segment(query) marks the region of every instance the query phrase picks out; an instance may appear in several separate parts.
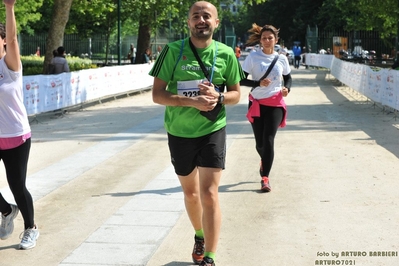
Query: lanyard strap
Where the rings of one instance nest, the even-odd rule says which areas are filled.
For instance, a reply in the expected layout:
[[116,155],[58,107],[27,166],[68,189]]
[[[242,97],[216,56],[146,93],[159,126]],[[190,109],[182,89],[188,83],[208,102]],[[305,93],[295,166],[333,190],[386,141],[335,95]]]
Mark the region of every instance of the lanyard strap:
[[181,44],[180,51],[178,58],[175,64],[173,69],[172,74],[171,80],[173,80],[174,76],[174,73],[176,69],[178,63],[182,56],[184,47],[184,43],[185,43],[184,39],[183,39]]
[[217,55],[217,42],[215,42],[215,51],[214,60],[213,60],[211,76],[209,76],[209,72],[206,68],[204,64],[200,58],[196,49],[191,41],[191,37],[189,40],[190,47],[198,62],[206,78],[212,83],[215,66],[216,59]]

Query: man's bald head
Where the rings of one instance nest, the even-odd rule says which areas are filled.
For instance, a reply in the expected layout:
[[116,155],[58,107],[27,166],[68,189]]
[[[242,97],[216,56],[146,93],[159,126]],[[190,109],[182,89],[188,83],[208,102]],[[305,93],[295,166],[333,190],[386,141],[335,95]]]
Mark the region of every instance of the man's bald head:
[[213,15],[216,18],[218,18],[218,12],[216,7],[212,4],[206,1],[200,1],[196,2],[190,7],[188,16],[190,17],[193,12],[199,11],[205,9],[209,10]]

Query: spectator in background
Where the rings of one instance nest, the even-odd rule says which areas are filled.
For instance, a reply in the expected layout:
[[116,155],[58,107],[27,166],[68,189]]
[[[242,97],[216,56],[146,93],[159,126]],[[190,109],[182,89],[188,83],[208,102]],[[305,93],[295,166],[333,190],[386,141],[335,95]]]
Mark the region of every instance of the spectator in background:
[[300,62],[301,58],[301,54],[302,52],[301,47],[297,44],[293,47],[294,59],[294,68],[299,69]]
[[57,48],[57,54],[53,51],[54,56],[49,67],[49,74],[59,74],[65,72],[70,72],[69,66],[67,61],[65,57],[65,48],[61,46]]
[[326,53],[328,54],[332,54],[331,49],[329,48],[327,48],[327,52]]
[[37,49],[35,53],[35,56],[39,56],[39,58],[41,54],[40,53],[40,47],[37,47]]
[[244,46],[243,42],[242,42],[240,37],[238,37],[237,40],[237,45],[239,46],[240,50],[244,50]]
[[156,59],[157,59],[160,54],[162,50],[162,46],[159,45],[157,48]]
[[147,48],[145,51],[145,53],[143,53],[143,63],[146,63],[150,64],[151,62],[151,53],[150,48]]
[[239,59],[241,55],[241,50],[239,45],[238,42],[235,48],[235,55],[237,59]]
[[127,57],[129,61],[130,59],[130,63],[133,64],[135,63],[136,55],[136,48],[135,48],[133,43],[131,43],[129,51]]
[[[48,70],[47,74],[54,74],[54,63],[53,65],[50,61],[50,64],[48,66]],[[53,53],[53,57],[52,61],[57,55],[58,57],[58,52],[56,48],[54,51],[53,49],[52,55]]]
[[307,52],[311,53],[310,52],[310,48],[309,51],[307,51],[306,46],[304,46],[302,50],[302,56],[301,54],[302,60],[302,62],[306,69],[308,69],[308,65],[306,65],[306,56]]

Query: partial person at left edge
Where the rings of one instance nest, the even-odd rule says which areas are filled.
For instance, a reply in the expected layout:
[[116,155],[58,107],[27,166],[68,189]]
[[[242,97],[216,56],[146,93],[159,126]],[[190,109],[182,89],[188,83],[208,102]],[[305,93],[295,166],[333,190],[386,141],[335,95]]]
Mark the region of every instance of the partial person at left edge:
[[24,222],[24,229],[19,247],[21,249],[29,249],[36,246],[36,241],[39,236],[39,231],[34,219],[34,209],[32,197],[26,187],[27,166],[31,144],[31,131],[25,107],[23,101],[22,70],[22,66],[17,36],[16,23],[14,11],[15,0],[3,0],[6,12],[6,21],[5,25],[0,22],[0,72],[2,75],[0,77],[0,158],[3,162],[6,170],[6,176],[9,187],[13,195],[16,204],[8,203],[0,192],[0,210],[1,214],[0,239],[4,240],[10,237],[14,230],[14,220],[20,211]]

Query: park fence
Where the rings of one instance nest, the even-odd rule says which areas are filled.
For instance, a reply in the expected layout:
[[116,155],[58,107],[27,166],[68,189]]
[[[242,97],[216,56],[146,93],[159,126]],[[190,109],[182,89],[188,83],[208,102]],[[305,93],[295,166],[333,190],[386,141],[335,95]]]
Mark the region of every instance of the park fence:
[[344,50],[350,53],[355,52],[359,53],[361,50],[374,51],[377,58],[387,59],[396,57],[396,53],[395,49],[397,41],[396,36],[392,36],[388,38],[383,39],[378,31],[372,30],[347,31],[343,30],[323,30],[318,28],[317,26],[313,27],[308,26],[306,36],[306,43],[304,46],[312,53],[318,53],[322,48],[326,50],[329,48],[336,57],[340,57],[339,51]]
[[[76,34],[65,34],[63,40],[63,45],[65,48],[67,54],[72,56],[90,58],[94,60],[100,59],[104,61],[108,49],[108,60],[116,60],[118,57],[118,48],[117,41],[115,36],[111,36],[107,46],[107,36],[104,34],[96,34],[87,38]],[[44,56],[46,52],[46,47],[47,33],[39,33],[34,35],[22,34],[19,35],[19,39],[21,55],[27,56],[35,54],[38,48],[40,49],[41,56]],[[124,36],[121,40],[121,59],[126,59],[129,50],[132,43],[137,47],[137,40],[138,36],[132,36]],[[158,46],[162,46],[163,47],[170,41],[168,37],[163,35],[161,35],[151,39],[151,44],[152,54],[155,54]]]

